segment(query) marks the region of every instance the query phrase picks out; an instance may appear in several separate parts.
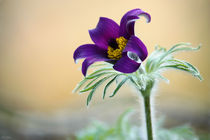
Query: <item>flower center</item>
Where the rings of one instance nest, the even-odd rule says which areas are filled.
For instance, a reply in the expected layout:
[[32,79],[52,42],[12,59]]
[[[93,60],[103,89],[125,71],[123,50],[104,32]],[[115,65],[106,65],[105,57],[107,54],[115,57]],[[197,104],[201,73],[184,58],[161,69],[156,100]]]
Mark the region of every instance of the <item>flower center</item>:
[[108,56],[108,58],[115,60],[119,60],[122,56],[122,52],[124,49],[127,43],[127,39],[125,39],[125,38],[121,36],[121,37],[115,39],[111,39],[108,43],[109,47],[108,45],[108,52],[107,50]]

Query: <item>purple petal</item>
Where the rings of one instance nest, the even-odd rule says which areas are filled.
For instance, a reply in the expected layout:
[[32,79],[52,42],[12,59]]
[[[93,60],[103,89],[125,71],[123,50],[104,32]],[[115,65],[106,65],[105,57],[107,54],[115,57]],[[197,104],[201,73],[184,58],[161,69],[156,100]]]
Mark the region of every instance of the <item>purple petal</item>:
[[131,35],[134,35],[134,29],[135,21],[140,18],[138,17],[141,15],[142,15],[146,17],[147,18],[147,22],[150,22],[151,20],[151,16],[147,13],[143,11],[140,9],[135,9],[128,11],[122,18],[120,24],[120,28],[119,32],[120,36],[123,36],[128,39]]
[[110,19],[103,17],[101,17],[98,23],[96,28],[91,30],[89,30],[89,33],[93,42],[98,46],[103,47],[101,48],[107,49],[109,40],[111,39],[115,39],[115,38],[119,37],[119,25],[117,23]]
[[127,53],[123,53],[123,55],[121,59],[117,61],[113,67],[114,69],[120,72],[126,73],[130,73],[134,72],[138,69],[141,64],[142,63],[138,63],[135,61],[130,59],[127,55]]
[[122,51],[125,52],[129,51],[134,53],[138,55],[138,57],[142,60],[140,61],[144,61],[146,58],[148,54],[147,49],[143,42],[138,38],[135,36],[131,36],[126,45],[125,49]]
[[98,58],[107,58],[107,50],[105,50],[93,44],[84,44],[86,45],[82,45],[78,47],[75,51],[73,56],[75,61],[78,59],[85,58],[93,57]]
[[85,77],[89,66],[94,63],[100,61],[112,61],[110,59],[106,58],[86,58],[82,64],[82,72]]

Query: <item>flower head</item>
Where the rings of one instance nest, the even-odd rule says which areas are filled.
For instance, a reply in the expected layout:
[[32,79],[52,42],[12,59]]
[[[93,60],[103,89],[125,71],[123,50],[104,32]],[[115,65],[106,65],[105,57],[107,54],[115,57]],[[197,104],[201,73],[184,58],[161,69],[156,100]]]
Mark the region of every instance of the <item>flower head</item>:
[[90,37],[95,44],[85,44],[80,46],[75,50],[74,55],[74,60],[85,58],[85,59],[82,65],[82,72],[85,77],[88,67],[92,64],[99,61],[105,61],[113,64],[114,69],[120,72],[126,73],[130,73],[134,72],[138,69],[141,64],[141,62],[145,60],[148,54],[147,49],[143,42],[139,38],[134,35],[134,28],[135,22],[139,17],[140,15],[144,15],[150,23],[151,18],[149,14],[145,12],[140,9],[134,9],[129,11],[123,16],[119,25],[114,21],[108,18],[100,17],[99,21],[95,29],[89,30]]

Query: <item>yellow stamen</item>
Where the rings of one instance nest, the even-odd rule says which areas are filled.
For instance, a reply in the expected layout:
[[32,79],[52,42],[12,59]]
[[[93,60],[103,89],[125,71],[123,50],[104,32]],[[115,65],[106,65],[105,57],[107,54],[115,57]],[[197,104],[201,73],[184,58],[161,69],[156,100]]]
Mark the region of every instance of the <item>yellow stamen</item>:
[[117,45],[118,43],[118,48],[116,49],[114,49],[110,46],[108,46],[108,52],[107,50],[108,56],[108,58],[115,60],[119,60],[122,56],[122,52],[124,49],[127,43],[127,39],[125,39],[125,38],[121,36],[122,37],[116,38]]

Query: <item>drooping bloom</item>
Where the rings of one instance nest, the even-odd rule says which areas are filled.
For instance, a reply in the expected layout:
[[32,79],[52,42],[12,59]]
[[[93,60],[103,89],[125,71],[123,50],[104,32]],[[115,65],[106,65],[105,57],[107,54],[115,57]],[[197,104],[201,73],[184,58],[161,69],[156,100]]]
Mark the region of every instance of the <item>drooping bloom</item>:
[[95,44],[85,44],[78,47],[75,51],[73,56],[75,61],[78,59],[85,58],[85,59],[82,65],[82,72],[85,77],[88,67],[92,64],[99,61],[105,61],[113,64],[113,68],[118,71],[124,73],[130,73],[134,72],[138,69],[141,64],[141,62],[145,60],[148,54],[147,49],[143,42],[139,38],[135,36],[134,32],[134,28],[135,22],[139,17],[141,15],[145,16],[150,23],[151,18],[149,14],[145,12],[140,9],[134,9],[129,11],[123,16],[119,25],[111,19],[104,17],[100,17],[99,21],[95,29],[89,30],[90,37]]

